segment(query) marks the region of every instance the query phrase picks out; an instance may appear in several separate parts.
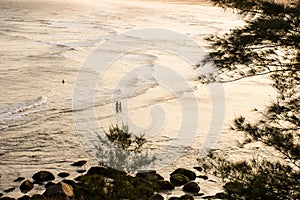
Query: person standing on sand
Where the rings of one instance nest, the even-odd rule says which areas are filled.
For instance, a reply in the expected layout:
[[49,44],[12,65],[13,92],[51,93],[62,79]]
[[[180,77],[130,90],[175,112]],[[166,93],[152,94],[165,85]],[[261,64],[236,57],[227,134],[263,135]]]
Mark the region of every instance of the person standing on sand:
[[116,108],[116,113],[120,112],[119,111],[119,102],[117,100],[115,106],[116,106],[115,110]]
[[122,106],[120,101],[119,104],[119,112],[122,112]]

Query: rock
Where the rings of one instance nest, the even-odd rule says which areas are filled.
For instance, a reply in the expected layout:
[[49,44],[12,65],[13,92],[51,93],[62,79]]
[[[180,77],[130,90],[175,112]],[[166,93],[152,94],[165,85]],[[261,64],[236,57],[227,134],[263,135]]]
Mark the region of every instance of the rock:
[[164,180],[164,179],[161,175],[157,174],[155,170],[147,170],[145,171],[139,171],[136,175],[136,177],[151,181],[153,181]]
[[203,168],[201,167],[193,167],[194,169],[200,172],[204,171],[203,170]]
[[194,171],[193,173],[193,171],[182,168],[180,168],[176,169],[173,173],[172,171],[171,175],[174,174],[181,174],[187,177],[188,178],[190,179],[188,180],[194,180],[196,179],[196,175]]
[[37,182],[42,182],[51,181],[55,179],[54,175],[50,172],[46,171],[41,171],[36,173],[32,176],[33,180],[35,180]]
[[50,181],[51,182],[48,182],[45,186],[46,189],[54,185],[55,185],[55,183]]
[[24,180],[20,186],[20,190],[22,193],[26,193],[33,189],[34,185],[31,181],[27,180],[25,180],[25,182]]
[[4,190],[5,193],[9,193],[15,190],[15,188],[13,187],[9,188]]
[[17,200],[15,198],[7,197],[6,196],[1,198],[0,199],[1,200]]
[[75,181],[67,179],[65,179],[61,181],[72,186],[76,184]]
[[30,199],[31,200],[44,200],[44,197],[42,195],[38,194],[34,194]]
[[160,190],[171,190],[175,189],[174,185],[168,181],[163,180],[159,180],[157,183],[159,191]]
[[60,178],[65,178],[69,176],[70,174],[65,172],[61,172],[56,176],[62,177]]
[[184,194],[186,195],[183,195],[178,199],[183,200],[194,200],[194,198],[190,195]]
[[200,179],[208,180],[208,176],[204,175],[201,175],[197,176],[197,178],[202,178]]
[[172,197],[167,200],[180,200],[180,198],[178,197]]
[[151,199],[152,200],[164,200],[164,197],[163,196],[159,194],[156,194],[152,196]]
[[5,194],[2,193],[0,193],[0,197],[1,197]]
[[61,200],[69,200],[74,198],[74,194],[72,186],[69,185],[63,182],[60,182],[48,188],[43,194],[44,197],[52,199]]
[[200,187],[199,186],[196,182],[192,181],[191,181],[187,183],[183,186],[183,191],[193,193],[198,193],[200,191]]
[[170,182],[175,186],[181,186],[189,182],[189,178],[181,174],[172,174],[170,178]]
[[18,200],[29,200],[30,198],[30,196],[26,195],[23,196],[17,199]]
[[92,167],[88,170],[87,175],[95,175],[95,174],[103,176],[109,178],[114,178],[120,176],[126,176],[126,172],[121,171],[108,167],[103,167],[95,166],[97,167]]
[[224,192],[220,192],[218,193],[214,196],[218,199],[225,199],[226,197],[225,193]]
[[19,177],[12,182],[19,182],[25,180],[25,178],[23,177]]
[[86,170],[76,170],[77,173],[82,173],[86,172]]
[[72,165],[71,163],[71,166],[81,167],[87,163],[87,161],[85,160],[81,160],[76,162],[75,161]]

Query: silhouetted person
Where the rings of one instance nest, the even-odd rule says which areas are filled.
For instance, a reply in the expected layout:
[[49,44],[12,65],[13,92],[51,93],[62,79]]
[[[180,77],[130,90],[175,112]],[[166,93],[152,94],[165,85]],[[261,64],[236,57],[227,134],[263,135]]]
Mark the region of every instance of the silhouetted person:
[[119,104],[119,112],[122,112],[122,106],[120,101]]
[[115,106],[116,106],[115,110],[116,108],[116,113],[120,112],[119,111],[119,102],[117,100]]
[[63,78],[62,83],[63,85],[65,82]]

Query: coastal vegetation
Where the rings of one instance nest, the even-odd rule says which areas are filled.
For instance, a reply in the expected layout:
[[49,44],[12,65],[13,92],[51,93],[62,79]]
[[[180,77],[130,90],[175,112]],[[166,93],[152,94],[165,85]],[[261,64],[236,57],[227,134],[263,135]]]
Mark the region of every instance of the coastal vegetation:
[[222,36],[211,36],[208,40],[212,42],[213,51],[210,55],[218,67],[217,72],[206,77],[199,77],[205,83],[216,81],[225,83],[255,76],[266,76],[273,82],[272,86],[277,92],[277,98],[263,111],[255,110],[257,114],[257,121],[250,121],[242,116],[235,119],[231,129],[245,134],[245,144],[251,142],[258,142],[265,148],[270,148],[277,156],[276,158],[262,159],[258,156],[250,160],[245,160],[234,162],[213,150],[206,159],[200,159],[206,171],[222,178],[226,183],[224,187],[226,199],[300,199],[300,192],[300,99],[300,0],[287,3],[277,3],[273,1],[231,0],[211,0],[217,5],[227,9],[231,9],[243,16],[246,20],[246,26],[237,28]]

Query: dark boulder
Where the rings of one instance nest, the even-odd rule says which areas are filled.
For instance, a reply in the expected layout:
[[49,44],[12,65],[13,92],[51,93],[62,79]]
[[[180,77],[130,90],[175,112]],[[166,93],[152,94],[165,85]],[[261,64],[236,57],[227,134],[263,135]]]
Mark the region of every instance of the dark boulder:
[[163,180],[159,180],[157,183],[159,191],[160,190],[171,190],[175,189],[174,185],[168,181]]
[[29,200],[30,198],[30,196],[26,195],[23,196],[17,199],[18,200]]
[[152,196],[151,199],[152,200],[164,200],[164,197],[163,196],[159,194],[156,194]]
[[180,200],[194,200],[193,196],[185,194],[186,195],[182,195],[180,198]]
[[0,198],[0,200],[15,200],[17,199],[10,197],[5,197],[7,196]]
[[55,179],[54,175],[50,172],[46,171],[40,171],[36,173],[32,176],[33,180],[35,180],[37,182],[42,182],[51,181]]
[[109,167],[105,167],[95,166],[97,167],[92,167],[88,170],[87,175],[95,175],[95,174],[103,176],[109,178],[115,178],[121,176],[126,176],[126,172],[120,171]]
[[69,200],[74,199],[74,194],[72,186],[69,185],[65,183],[61,182],[60,182],[48,188],[43,194],[44,197],[52,199],[61,200]]
[[164,180],[164,179],[161,175],[157,174],[155,170],[148,170],[144,171],[139,171],[136,175],[136,177],[151,181],[154,182],[152,181]]
[[86,172],[86,170],[76,170],[77,173],[82,173]]
[[180,197],[171,197],[167,200],[180,200]]
[[80,167],[86,164],[88,162],[85,160],[82,160],[75,162],[70,165],[73,166]]
[[226,197],[226,196],[224,192],[220,192],[216,194],[215,197],[215,198],[220,199],[225,199]]
[[201,167],[193,167],[194,169],[200,172],[204,171],[203,170],[203,168]]
[[184,175],[180,174],[172,174],[170,178],[170,182],[175,186],[181,186],[189,182],[189,178]]
[[75,181],[73,180],[65,179],[61,181],[65,183],[66,183],[72,186],[75,185]]
[[19,177],[12,182],[19,182],[25,180],[25,178],[23,177]]
[[33,189],[34,185],[31,181],[27,180],[25,180],[25,182],[24,180],[20,186],[20,190],[22,193],[26,193]]
[[61,172],[56,176],[63,178],[65,178],[69,176],[70,174],[65,172]]
[[173,173],[172,171],[171,175],[174,174],[181,174],[189,178],[189,180],[194,180],[196,179],[196,175],[195,172],[192,171],[187,169],[181,168],[176,169]]
[[15,190],[15,188],[13,187],[9,188],[4,190],[5,193],[9,193]]
[[197,178],[202,178],[200,179],[208,180],[208,176],[204,175],[201,175],[197,176]]
[[54,185],[55,185],[55,183],[50,181],[45,185],[45,187],[46,189]]
[[198,193],[200,191],[200,187],[199,186],[196,182],[192,181],[187,183],[183,186],[183,191],[193,193]]
[[31,200],[44,200],[44,197],[42,195],[38,194],[34,194],[30,199]]

